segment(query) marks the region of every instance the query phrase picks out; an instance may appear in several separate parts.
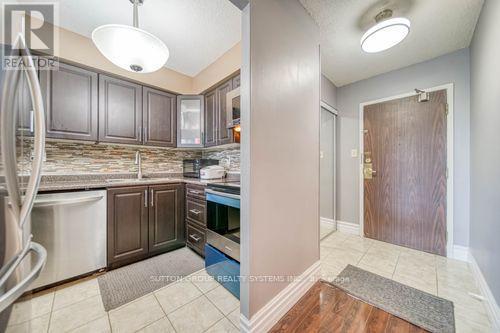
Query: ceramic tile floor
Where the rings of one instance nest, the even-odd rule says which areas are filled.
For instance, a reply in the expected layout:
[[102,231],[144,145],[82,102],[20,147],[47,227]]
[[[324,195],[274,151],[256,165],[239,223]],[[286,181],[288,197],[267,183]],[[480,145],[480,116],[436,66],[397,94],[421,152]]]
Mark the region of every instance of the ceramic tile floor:
[[322,278],[326,280],[332,280],[349,264],[356,266],[415,288],[453,301],[455,306],[456,332],[494,332],[484,303],[469,294],[481,294],[476,284],[470,267],[468,263],[422,252],[378,241],[339,232],[335,232],[321,241],[321,248]]
[[[239,332],[239,302],[203,270],[194,274],[187,279],[172,284],[108,312],[104,310],[96,278],[78,283],[68,287],[63,287],[15,304],[7,332],[190,332]],[[321,241],[322,278],[330,280],[340,273],[347,264],[351,264],[402,283],[450,300],[454,302],[457,332],[493,332],[484,303],[469,294],[481,294],[475,283],[471,269],[467,263],[356,236],[338,232],[334,232]]]
[[100,332],[168,332],[176,333],[187,332],[191,333],[202,332],[239,332],[239,300],[237,299],[202,270],[185,279],[167,286],[108,312],[104,310],[97,279],[93,278],[67,287],[61,287],[30,299],[15,304],[6,332],[34,332],[38,333],[61,332],[95,333]]

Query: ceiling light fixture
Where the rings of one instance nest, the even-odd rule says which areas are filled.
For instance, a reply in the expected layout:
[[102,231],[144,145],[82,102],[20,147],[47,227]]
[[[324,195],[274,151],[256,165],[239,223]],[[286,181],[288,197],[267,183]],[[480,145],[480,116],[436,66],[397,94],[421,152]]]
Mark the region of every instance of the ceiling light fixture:
[[133,5],[133,26],[116,24],[103,25],[96,28],[92,34],[92,40],[101,53],[109,60],[116,65],[126,70],[141,73],[149,73],[157,70],[164,66],[169,57],[169,51],[166,45],[158,38],[145,30],[139,29],[138,25],[138,6],[143,4],[144,0],[129,0]]
[[396,18],[392,18],[393,10],[387,9],[378,14],[375,18],[376,24],[367,31],[363,36],[361,40],[361,46],[363,50],[368,53],[375,53],[383,51],[393,47],[401,42],[406,38],[410,31],[410,21],[406,18],[400,17]]

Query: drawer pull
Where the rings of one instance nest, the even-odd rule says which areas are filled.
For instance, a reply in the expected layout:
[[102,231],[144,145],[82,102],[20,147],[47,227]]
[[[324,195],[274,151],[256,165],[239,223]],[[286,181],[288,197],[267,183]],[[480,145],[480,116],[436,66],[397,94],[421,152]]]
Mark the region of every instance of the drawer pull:
[[198,215],[202,213],[200,210],[195,209],[191,209],[191,210],[188,211],[192,213],[194,213],[192,214]]
[[201,239],[202,238],[193,234],[192,234],[188,236],[196,242],[199,242]]
[[189,193],[192,194],[198,195],[203,193],[202,191],[194,190],[189,190]]

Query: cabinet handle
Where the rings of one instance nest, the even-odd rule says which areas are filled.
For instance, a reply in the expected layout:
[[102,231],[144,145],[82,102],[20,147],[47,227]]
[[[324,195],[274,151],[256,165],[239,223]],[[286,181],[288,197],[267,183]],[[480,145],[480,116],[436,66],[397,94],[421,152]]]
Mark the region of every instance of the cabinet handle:
[[188,236],[196,242],[199,242],[201,239],[202,238],[193,234],[192,234]]
[[202,212],[196,209],[192,209],[188,211],[192,213],[194,213],[192,214],[198,215]]
[[151,199],[150,200],[151,207],[154,207],[154,189],[151,189],[150,192]]
[[34,110],[30,110],[30,133],[34,133]]
[[201,191],[193,190],[189,190],[190,195],[191,194],[195,194],[198,195],[204,193]]
[[146,143],[147,141],[147,127],[148,126],[144,127],[143,132],[143,142]]
[[147,190],[144,190],[144,207],[148,207],[148,195]]
[[143,137],[142,130],[142,126],[139,126],[138,129],[138,140],[141,141],[142,141]]

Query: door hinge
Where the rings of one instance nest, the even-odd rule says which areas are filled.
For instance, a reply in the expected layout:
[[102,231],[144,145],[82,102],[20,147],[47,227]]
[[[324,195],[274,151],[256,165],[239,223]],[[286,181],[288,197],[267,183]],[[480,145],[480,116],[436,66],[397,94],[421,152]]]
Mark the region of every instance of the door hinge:
[[450,104],[446,103],[445,114],[447,117],[449,114],[449,105]]

